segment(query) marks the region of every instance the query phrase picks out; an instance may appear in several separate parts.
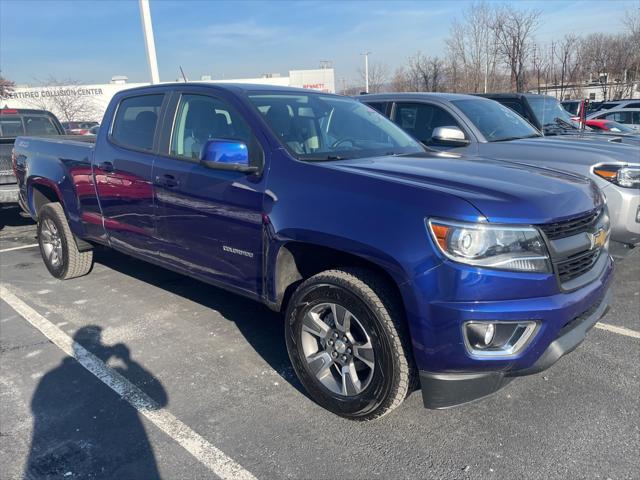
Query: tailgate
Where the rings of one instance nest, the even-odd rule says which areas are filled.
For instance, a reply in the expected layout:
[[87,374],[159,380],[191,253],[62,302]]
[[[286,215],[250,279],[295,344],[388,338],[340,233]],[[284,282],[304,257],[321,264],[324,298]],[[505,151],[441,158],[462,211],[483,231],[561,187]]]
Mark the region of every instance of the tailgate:
[[13,169],[11,159],[11,153],[13,148],[14,140],[13,138],[8,138],[6,139],[0,139],[0,184],[11,183],[15,183],[15,178],[13,173]]

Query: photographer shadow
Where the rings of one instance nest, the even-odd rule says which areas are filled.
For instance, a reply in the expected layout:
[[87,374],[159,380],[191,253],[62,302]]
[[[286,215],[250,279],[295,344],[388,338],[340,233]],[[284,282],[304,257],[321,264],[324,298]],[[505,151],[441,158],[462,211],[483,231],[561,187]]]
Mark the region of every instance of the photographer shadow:
[[[31,406],[34,422],[31,447],[25,468],[25,479],[52,478],[134,478],[155,479],[160,478],[154,454],[138,411],[86,369],[75,358],[65,357],[59,366],[45,374],[41,379],[32,398]],[[110,367],[132,382],[151,398],[150,409],[163,408],[167,403],[167,394],[160,382],[131,357],[128,347],[122,343],[110,346],[102,344],[100,327],[92,325],[80,328],[74,336],[74,340],[104,363],[110,362],[118,364]],[[80,358],[83,352],[77,352]]]

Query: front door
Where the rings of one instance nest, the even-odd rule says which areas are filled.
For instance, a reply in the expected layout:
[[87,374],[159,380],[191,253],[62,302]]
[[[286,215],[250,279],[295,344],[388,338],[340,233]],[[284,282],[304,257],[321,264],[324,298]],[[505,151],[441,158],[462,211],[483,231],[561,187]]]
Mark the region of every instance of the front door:
[[262,215],[264,185],[262,175],[210,168],[200,163],[201,150],[209,139],[237,140],[245,143],[254,164],[262,164],[262,149],[243,117],[224,99],[205,94],[184,92],[177,103],[177,110],[167,153],[157,157],[153,170],[155,202],[157,210],[157,234],[161,244],[160,258],[173,267],[210,281],[223,283],[257,295],[261,290],[263,230]]
[[439,142],[432,137],[434,130],[438,127],[457,127],[464,131],[458,121],[448,112],[442,107],[428,103],[416,102],[397,102],[394,106],[392,120],[404,130],[427,147],[440,150],[447,150],[463,148],[468,148]]

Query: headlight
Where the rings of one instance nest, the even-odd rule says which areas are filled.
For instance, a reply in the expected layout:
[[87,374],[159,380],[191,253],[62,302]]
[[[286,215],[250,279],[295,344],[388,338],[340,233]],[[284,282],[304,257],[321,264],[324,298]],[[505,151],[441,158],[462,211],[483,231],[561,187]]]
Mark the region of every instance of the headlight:
[[593,172],[600,177],[622,187],[629,188],[636,188],[640,187],[640,166],[618,165],[601,165],[594,168]]
[[447,257],[454,261],[475,266],[505,270],[535,272],[551,272],[548,253],[545,244],[537,229],[532,227],[514,227],[477,223],[451,222],[438,219],[428,219],[427,225],[440,251]]

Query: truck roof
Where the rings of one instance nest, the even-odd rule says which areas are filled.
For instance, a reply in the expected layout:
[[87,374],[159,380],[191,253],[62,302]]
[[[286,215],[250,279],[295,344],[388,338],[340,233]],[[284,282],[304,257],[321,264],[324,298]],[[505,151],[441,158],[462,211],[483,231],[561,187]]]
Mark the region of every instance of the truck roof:
[[522,93],[511,92],[513,93],[483,93],[473,94],[487,98],[522,98],[543,97],[552,97],[549,95],[540,94],[532,93],[526,93],[520,92]]
[[468,99],[477,98],[475,96],[467,94],[451,93],[429,92],[404,92],[400,93],[392,93],[370,94],[365,94],[353,97],[365,102],[367,99],[376,100],[386,100],[406,98],[427,97],[435,99],[439,99],[447,101]]
[[159,91],[169,90],[177,88],[182,88],[186,85],[211,87],[236,93],[259,92],[278,92],[303,93],[307,94],[312,93],[330,95],[335,95],[315,90],[293,87],[259,84],[223,82],[203,81],[190,81],[188,82],[177,82],[163,83],[152,85],[136,87],[119,91],[118,94],[138,91],[161,90]]
[[0,110],[0,115],[11,115],[32,114],[36,114],[53,115],[51,111],[40,109],[32,109],[18,108],[2,107]]

